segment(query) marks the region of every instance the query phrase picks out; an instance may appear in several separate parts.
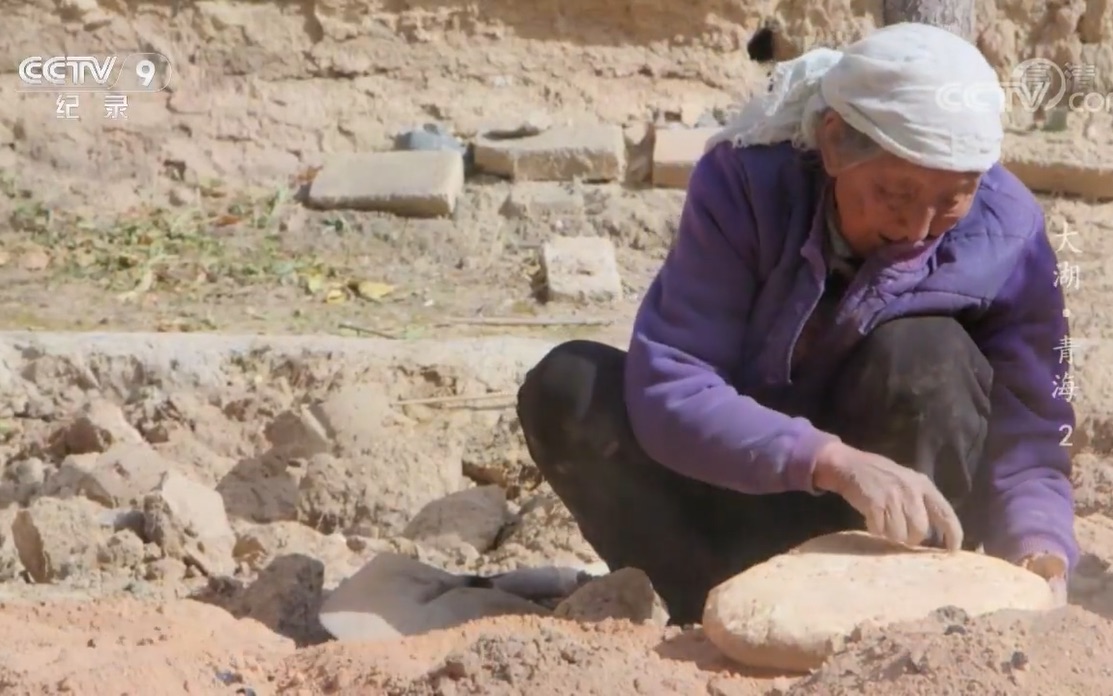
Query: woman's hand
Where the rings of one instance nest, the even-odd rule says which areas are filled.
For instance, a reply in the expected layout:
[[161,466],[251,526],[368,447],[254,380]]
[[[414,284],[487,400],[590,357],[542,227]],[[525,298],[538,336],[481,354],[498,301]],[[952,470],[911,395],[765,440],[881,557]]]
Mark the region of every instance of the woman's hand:
[[859,450],[837,441],[823,447],[818,456],[813,480],[816,488],[837,493],[864,516],[869,533],[915,547],[930,538],[933,530],[941,536],[946,549],[957,550],[962,547],[963,533],[960,522],[952,507],[930,478],[882,456]]
[[1067,582],[1066,575],[1068,562],[1060,556],[1052,553],[1039,553],[1024,557],[1019,561],[1018,565],[1038,575],[1047,581],[1053,593],[1056,608],[1057,607],[1065,606],[1067,602]]

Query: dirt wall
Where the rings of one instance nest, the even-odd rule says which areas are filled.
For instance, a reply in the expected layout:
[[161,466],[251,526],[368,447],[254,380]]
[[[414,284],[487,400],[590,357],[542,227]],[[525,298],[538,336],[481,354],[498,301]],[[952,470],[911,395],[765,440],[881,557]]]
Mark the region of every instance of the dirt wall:
[[[727,107],[762,84],[763,71],[747,58],[746,43],[760,26],[777,27],[777,54],[783,58],[810,46],[848,41],[881,20],[878,0],[784,0],[773,2],[635,0],[616,4],[579,0],[557,2],[412,0],[405,2],[106,2],[71,0],[64,2],[4,2],[5,30],[0,42],[0,68],[6,73],[0,91],[0,169],[52,196],[103,204],[154,196],[171,180],[216,178],[265,184],[317,163],[325,152],[387,147],[394,132],[428,121],[446,122],[464,135],[488,123],[540,108],[560,119],[629,123],[650,121],[664,109]],[[1107,0],[1040,3],[1030,0],[979,3],[980,46],[1002,70],[1034,54],[1094,66],[1098,88],[1113,92],[1113,17]],[[50,96],[17,94],[16,66],[27,55],[115,54],[155,50],[170,58],[175,75],[170,91],[132,98],[127,122],[106,121],[90,98],[80,121],[57,120]]]

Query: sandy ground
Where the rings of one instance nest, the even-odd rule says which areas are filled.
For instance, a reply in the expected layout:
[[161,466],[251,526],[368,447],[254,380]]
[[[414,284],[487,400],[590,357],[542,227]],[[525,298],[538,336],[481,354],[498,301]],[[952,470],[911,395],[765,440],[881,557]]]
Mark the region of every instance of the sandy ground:
[[90,601],[59,600],[32,604],[4,603],[0,632],[9,648],[0,664],[0,682],[10,694],[76,693],[219,694],[250,688],[256,694],[326,694],[373,693],[388,696],[438,696],[442,694],[540,695],[585,694],[590,695],[703,694],[745,696],[764,694],[900,694],[904,695],[1049,693],[1104,694],[1113,671],[1108,655],[1113,643],[1111,623],[1076,607],[1041,616],[1007,612],[976,620],[946,614],[862,638],[810,677],[745,674],[724,661],[696,630],[656,629],[617,622],[582,625],[552,619],[498,618],[399,642],[318,646],[301,650],[253,620],[235,620],[222,610],[193,601],[153,602],[122,598]]
[[[570,2],[533,9],[509,0],[464,6],[447,3],[146,3],[123,14],[114,3],[7,3],[5,71],[27,55],[137,47],[169,54],[181,72],[177,90],[135,100],[129,123],[58,121],[49,97],[15,95],[11,73],[0,88],[0,330],[139,331],[387,336],[381,340],[505,336],[496,361],[489,348],[395,348],[391,359],[240,354],[231,361],[182,336],[178,352],[110,342],[83,357],[6,342],[13,375],[0,402],[0,516],[0,691],[6,694],[561,694],[1080,694],[1108,695],[1113,637],[1113,379],[1109,359],[1113,204],[1046,198],[1051,234],[1076,233],[1062,260],[1079,266],[1078,285],[1068,290],[1079,376],[1076,482],[1083,557],[1068,610],[1046,616],[1001,615],[974,620],[946,614],[859,640],[809,678],[744,674],[724,663],[694,627],[661,629],[615,621],[582,625],[551,619],[500,618],[393,644],[330,643],[313,617],[323,595],[377,548],[400,549],[451,570],[488,571],[547,562],[593,562],[568,515],[536,479],[506,400],[482,410],[409,406],[395,414],[381,400],[510,391],[539,350],[511,339],[591,337],[622,345],[637,301],[669,246],[683,194],[631,185],[571,185],[573,213],[516,218],[503,208],[512,183],[472,178],[453,220],[417,221],[363,213],[308,212],[293,199],[309,170],[337,151],[387,147],[392,133],[429,121],[449,122],[460,135],[540,109],[560,120],[601,120],[626,126],[631,162],[645,164],[645,123],[682,120],[722,107],[761,84],[762,72],[745,58],[745,41],[766,18],[780,22],[779,52],[850,37],[879,19],[880,3],[705,3],[696,11],[638,1],[618,12]],[[97,520],[120,501],[90,503],[64,481],[70,456],[105,456],[127,443],[139,448],[139,471],[159,458],[220,494],[234,535],[231,567],[209,574],[126,526],[102,531]],[[981,46],[1000,68],[1030,54],[1110,66],[1113,26],[1101,3],[1067,3],[1040,11],[1015,3],[981,3]],[[537,246],[553,233],[606,235],[615,242],[626,293],[609,306],[550,306],[536,301]],[[387,443],[375,455],[390,463],[411,462],[382,496],[364,489],[369,465],[353,453],[322,461],[283,451],[276,434],[300,408],[322,403]],[[474,483],[500,486],[512,517],[483,548],[446,547],[404,538],[405,522],[426,503]],[[7,534],[18,509],[28,510],[41,545]],[[559,325],[506,328],[483,324],[490,317],[562,321]],[[98,397],[111,405],[87,428],[80,414]],[[365,281],[390,286],[372,300],[349,290]],[[349,501],[386,509],[371,525]]]

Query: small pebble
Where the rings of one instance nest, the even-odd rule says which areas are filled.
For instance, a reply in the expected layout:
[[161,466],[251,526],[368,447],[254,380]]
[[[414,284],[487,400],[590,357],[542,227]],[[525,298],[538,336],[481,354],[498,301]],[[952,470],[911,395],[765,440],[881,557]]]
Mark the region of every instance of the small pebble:
[[456,151],[463,155],[467,153],[467,146],[444,127],[440,124],[430,123],[419,128],[402,133],[395,137],[395,146],[396,150],[417,151]]

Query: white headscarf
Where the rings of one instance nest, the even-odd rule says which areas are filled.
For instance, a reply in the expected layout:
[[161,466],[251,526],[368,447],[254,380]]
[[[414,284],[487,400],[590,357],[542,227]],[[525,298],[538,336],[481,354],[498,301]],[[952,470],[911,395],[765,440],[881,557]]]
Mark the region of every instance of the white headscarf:
[[[949,171],[985,172],[999,160],[1003,135],[1002,114],[1006,100],[994,69],[974,45],[944,29],[917,23],[902,23],[876,30],[841,52],[819,48],[775,67],[769,93],[753,98],[735,120],[708,141],[707,149],[727,140],[738,146],[767,145],[788,141],[805,148],[815,148],[814,133],[817,117],[828,107],[892,155],[922,166]],[[962,107],[962,93],[976,96],[977,106]]]

